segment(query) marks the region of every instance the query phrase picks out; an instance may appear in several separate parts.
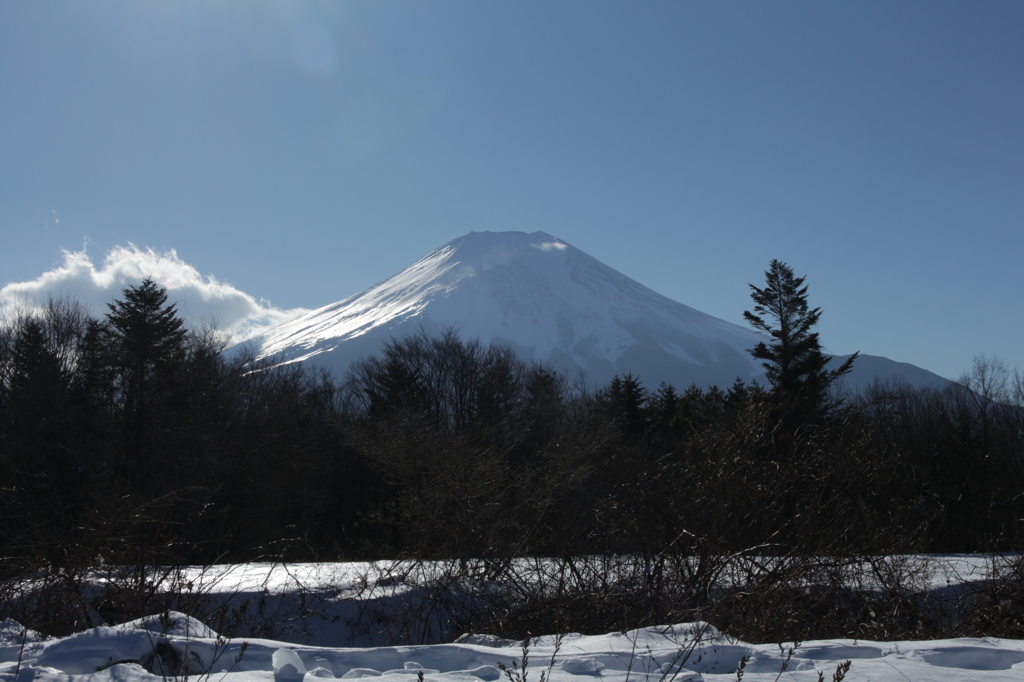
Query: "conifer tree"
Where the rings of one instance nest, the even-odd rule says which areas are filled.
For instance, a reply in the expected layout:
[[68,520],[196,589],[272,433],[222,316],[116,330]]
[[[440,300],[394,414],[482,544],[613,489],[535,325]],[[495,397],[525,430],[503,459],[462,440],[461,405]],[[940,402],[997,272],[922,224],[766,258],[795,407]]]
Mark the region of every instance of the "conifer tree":
[[164,288],[147,278],[139,286],[123,289],[124,300],[116,300],[108,306],[107,319],[119,360],[125,409],[128,414],[135,415],[147,404],[155,384],[172,372],[185,355],[186,331],[174,305],[166,305],[167,294]]
[[82,335],[77,344],[77,354],[78,358],[73,387],[76,397],[86,411],[96,417],[102,414],[110,415],[115,403],[115,355],[110,339],[110,326],[94,318],[86,320]]
[[163,287],[146,278],[140,285],[123,289],[124,299],[109,303],[106,318],[112,352],[114,383],[122,419],[122,453],[125,463],[131,462],[136,482],[151,481],[156,453],[152,450],[158,441],[157,434],[161,423],[171,423],[169,410],[176,390],[182,382],[185,366],[187,333],[174,305],[167,305],[167,293]]
[[612,422],[617,424],[624,435],[633,437],[642,435],[646,427],[645,406],[648,400],[647,392],[638,378],[628,372],[624,375],[615,375],[603,395],[603,400],[606,405],[607,414]]
[[786,412],[800,419],[816,419],[826,414],[829,408],[829,389],[835,380],[850,371],[858,353],[854,354],[838,368],[831,370],[825,369],[830,358],[822,351],[818,333],[813,330],[821,315],[821,308],[809,308],[805,277],[796,277],[791,267],[778,260],[772,260],[766,274],[766,284],[763,289],[750,284],[754,312],[744,311],[744,317],[754,328],[766,333],[773,339],[770,343],[760,342],[750,351],[755,358],[762,360],[773,397]]
[[44,326],[38,319],[30,317],[22,323],[14,338],[11,367],[10,388],[13,405],[12,413],[17,413],[19,417],[43,423],[52,412],[61,408],[55,397],[63,392],[67,382],[58,357],[49,345]]
[[67,379],[56,354],[50,346],[43,323],[35,317],[30,317],[21,322],[14,336],[11,358],[7,402],[4,412],[5,430],[12,439],[8,446],[25,467],[47,468],[52,452],[61,450],[58,446],[65,436],[66,398]]

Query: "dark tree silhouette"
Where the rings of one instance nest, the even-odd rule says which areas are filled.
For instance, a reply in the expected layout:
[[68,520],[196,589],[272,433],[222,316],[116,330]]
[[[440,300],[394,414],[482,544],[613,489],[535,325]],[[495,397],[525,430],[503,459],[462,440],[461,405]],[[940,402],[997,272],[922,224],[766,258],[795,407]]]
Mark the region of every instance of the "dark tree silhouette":
[[167,305],[167,291],[147,277],[141,284],[123,289],[123,299],[108,305],[109,311],[106,317],[115,382],[116,402],[121,418],[122,447],[121,454],[124,471],[134,485],[147,487],[153,483],[158,449],[171,445],[158,436],[162,424],[171,425],[175,424],[175,415],[171,414],[175,405],[176,390],[182,383],[186,347],[187,333],[174,305]]
[[178,316],[175,305],[166,305],[167,294],[165,289],[147,278],[138,287],[128,287],[123,291],[124,299],[108,305],[107,319],[117,353],[121,373],[124,408],[129,415],[136,415],[144,408],[155,383],[172,372],[174,367],[184,357],[186,333],[183,320]]
[[800,419],[813,419],[827,414],[829,407],[829,388],[836,379],[849,372],[859,353],[855,353],[839,367],[833,370],[826,369],[829,358],[821,349],[818,332],[812,331],[821,316],[821,308],[809,308],[805,277],[796,277],[791,267],[778,260],[772,260],[765,274],[766,284],[762,289],[751,284],[754,312],[744,311],[744,318],[755,328],[772,336],[772,343],[760,342],[750,351],[755,358],[762,360],[773,396],[786,411]]
[[612,423],[615,423],[624,435],[630,437],[639,437],[644,434],[647,424],[647,416],[645,408],[648,402],[647,392],[638,378],[629,373],[623,375],[615,374],[608,387],[599,397],[604,402],[608,417]]

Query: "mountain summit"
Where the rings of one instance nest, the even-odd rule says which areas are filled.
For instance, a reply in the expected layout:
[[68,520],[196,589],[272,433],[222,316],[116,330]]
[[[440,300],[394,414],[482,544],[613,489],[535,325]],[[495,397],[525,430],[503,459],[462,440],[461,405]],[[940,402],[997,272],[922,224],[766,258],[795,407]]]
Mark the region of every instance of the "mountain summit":
[[738,377],[748,381],[763,373],[747,351],[761,339],[755,332],[713,317],[658,294],[554,236],[541,232],[472,232],[437,249],[393,277],[358,294],[306,314],[255,339],[261,357],[276,356],[285,361],[313,360],[340,374],[353,361],[377,351],[386,339],[420,331],[435,333],[454,326],[463,337],[510,344],[522,358],[542,361],[575,376],[582,371],[589,383],[603,383],[617,373],[632,372],[649,383],[663,380],[678,385],[729,385]]
[[[378,352],[388,339],[422,331],[436,335],[453,326],[464,338],[511,345],[523,360],[539,360],[567,373],[571,379],[582,375],[590,385],[603,385],[616,374],[632,373],[653,389],[662,380],[681,389],[690,385],[727,387],[737,379],[763,381],[764,370],[748,351],[763,338],[752,330],[715,318],[654,292],[558,238],[542,232],[472,232],[437,249],[389,279],[358,294],[303,315],[252,340],[261,358],[274,357],[283,362],[314,361],[341,376],[351,363]],[[946,380],[912,365],[862,354],[844,384],[859,388],[876,379],[896,375],[917,385],[942,385]]]

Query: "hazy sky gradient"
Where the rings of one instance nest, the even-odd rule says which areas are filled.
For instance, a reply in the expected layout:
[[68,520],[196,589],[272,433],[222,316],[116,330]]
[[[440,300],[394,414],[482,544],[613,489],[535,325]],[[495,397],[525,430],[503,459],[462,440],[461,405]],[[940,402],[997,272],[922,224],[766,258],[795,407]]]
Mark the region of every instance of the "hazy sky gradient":
[[97,270],[115,246],[175,252],[185,266],[280,309],[321,307],[385,279],[432,249],[471,230],[546,230],[666,296],[738,324],[772,257],[808,276],[812,304],[824,308],[820,331],[829,351],[880,354],[952,377],[969,368],[973,355],[990,353],[1024,370],[1024,2],[630,2],[591,0],[549,2],[232,0],[173,2],[34,0],[0,3],[0,284],[31,281],[65,263],[61,250],[86,250]]

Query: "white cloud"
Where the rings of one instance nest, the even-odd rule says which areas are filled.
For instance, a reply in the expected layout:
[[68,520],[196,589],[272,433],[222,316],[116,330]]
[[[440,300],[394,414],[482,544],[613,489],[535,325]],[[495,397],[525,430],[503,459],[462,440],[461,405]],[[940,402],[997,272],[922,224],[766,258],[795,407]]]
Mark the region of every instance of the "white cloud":
[[546,252],[558,250],[559,251],[568,249],[568,245],[559,241],[552,241],[548,242],[543,242],[539,244],[533,244],[534,247],[542,251]]
[[85,305],[98,317],[108,312],[107,304],[120,297],[124,288],[140,284],[147,276],[168,290],[168,303],[174,303],[182,317],[195,328],[212,323],[220,330],[229,334],[234,342],[242,341],[304,313],[305,309],[282,310],[255,298],[227,283],[217,281],[213,276],[203,276],[192,266],[181,259],[174,250],[161,253],[149,248],[143,249],[130,244],[126,247],[116,246],[106,256],[101,267],[97,268],[85,251],[63,252],[63,263],[32,281],[6,284],[0,291],[0,309],[31,308],[45,303],[49,297],[70,297]]

